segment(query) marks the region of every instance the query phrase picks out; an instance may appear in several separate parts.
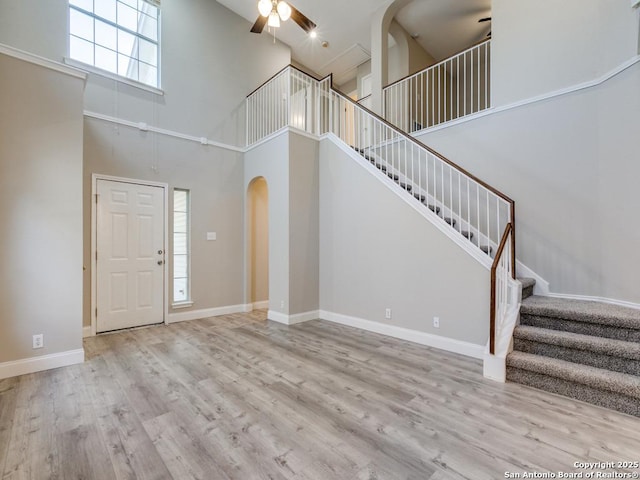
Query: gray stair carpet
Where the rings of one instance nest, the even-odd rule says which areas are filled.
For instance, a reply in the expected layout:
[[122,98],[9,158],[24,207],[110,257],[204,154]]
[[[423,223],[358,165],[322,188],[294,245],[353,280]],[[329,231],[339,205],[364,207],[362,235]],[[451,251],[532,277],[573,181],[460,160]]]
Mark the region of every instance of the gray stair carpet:
[[523,299],[520,311],[520,324],[514,331],[514,351],[507,356],[507,380],[520,383],[640,417],[640,310],[596,302],[535,296],[527,296],[535,283],[525,279],[520,279],[523,287]]
[[586,335],[521,325],[514,330],[514,349],[522,352],[550,357],[581,364],[623,373],[640,376],[640,343],[630,342]]
[[520,352],[512,352],[507,358],[507,380],[527,385],[593,404],[620,411],[631,415],[640,416],[640,378],[636,376],[605,370],[552,358]]
[[518,278],[522,285],[522,300],[523,300],[533,295],[533,290],[536,282],[535,279],[531,278],[521,277],[523,278]]
[[521,303],[521,324],[557,330],[567,331],[585,335],[591,335],[629,341],[640,342],[640,310],[596,302],[536,296],[531,296]]

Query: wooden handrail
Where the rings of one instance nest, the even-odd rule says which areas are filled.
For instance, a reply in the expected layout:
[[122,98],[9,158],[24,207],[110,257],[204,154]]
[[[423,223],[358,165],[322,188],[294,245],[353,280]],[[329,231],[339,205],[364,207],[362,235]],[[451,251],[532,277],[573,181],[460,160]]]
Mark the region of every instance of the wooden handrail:
[[321,82],[332,76],[332,74],[330,74],[321,79],[319,79],[312,75],[291,64],[289,64],[277,72],[250,93],[245,97],[247,98],[251,96],[263,87],[285,71],[290,68],[295,70],[309,77],[318,82]]
[[[509,235],[513,235],[514,232],[512,223],[508,223],[506,226],[503,234],[491,268],[490,317],[490,340],[489,344],[490,354],[495,355],[495,340],[496,334],[495,330],[496,322],[496,274],[497,268],[504,251]],[[512,277],[515,278],[515,267],[512,271]],[[513,249],[513,240],[510,245]]]
[[453,168],[504,200],[511,205],[511,211],[513,212],[515,203],[511,198],[483,181],[463,168],[459,166],[439,153],[397,127],[390,123],[382,117],[371,110],[355,101],[342,92],[336,89],[331,84],[331,90],[358,108],[362,109],[385,125],[393,130],[409,141],[419,146],[438,158]]
[[432,64],[414,73],[405,76],[383,87],[383,91],[397,84],[410,78],[418,75],[428,70],[436,67],[448,61],[454,57],[458,56],[484,43],[492,41],[490,38],[481,40],[470,46],[457,52],[438,62]]
[[257,91],[283,72],[289,67],[319,82],[325,81],[329,77],[331,90],[358,108],[362,109],[385,125],[393,130],[409,141],[419,146],[438,158],[453,168],[504,200],[511,204],[512,220],[513,221],[514,201],[506,195],[488,184],[442,155],[389,122],[381,116],[350,98],[349,96],[335,88],[333,84],[333,75],[330,74],[321,79],[315,77],[292,65],[288,65],[276,73],[259,87],[250,93],[247,97],[251,96]]

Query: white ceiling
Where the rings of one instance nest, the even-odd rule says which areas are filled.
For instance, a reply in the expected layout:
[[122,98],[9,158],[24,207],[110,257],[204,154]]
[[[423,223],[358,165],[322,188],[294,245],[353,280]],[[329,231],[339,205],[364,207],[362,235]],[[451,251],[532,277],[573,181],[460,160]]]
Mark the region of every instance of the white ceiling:
[[[384,5],[390,4],[390,0],[291,0],[291,4],[317,24],[318,38],[312,39],[292,21],[284,22],[276,32],[276,37],[291,47],[293,59],[323,76],[331,71],[344,82],[354,75],[357,64],[347,65],[351,63],[365,61],[371,49],[371,19],[374,12]],[[491,0],[414,0],[398,13],[396,19],[411,35],[418,35],[416,39],[436,60],[443,59],[483,39],[490,28],[490,23],[477,24],[478,19],[490,15]],[[257,0],[216,0],[221,4],[248,20],[247,35],[256,35],[248,31],[258,17]],[[322,41],[330,42],[326,49],[321,46]],[[266,26],[263,35],[269,35]]]

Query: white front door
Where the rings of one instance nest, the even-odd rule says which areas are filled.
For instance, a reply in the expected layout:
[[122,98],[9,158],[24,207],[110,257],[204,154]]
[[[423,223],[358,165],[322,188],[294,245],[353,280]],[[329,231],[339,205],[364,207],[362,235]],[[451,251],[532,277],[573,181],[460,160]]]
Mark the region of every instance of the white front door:
[[96,311],[96,332],[102,332],[164,322],[164,317],[164,228],[164,189],[160,187],[97,179],[97,202],[96,283],[97,300]]

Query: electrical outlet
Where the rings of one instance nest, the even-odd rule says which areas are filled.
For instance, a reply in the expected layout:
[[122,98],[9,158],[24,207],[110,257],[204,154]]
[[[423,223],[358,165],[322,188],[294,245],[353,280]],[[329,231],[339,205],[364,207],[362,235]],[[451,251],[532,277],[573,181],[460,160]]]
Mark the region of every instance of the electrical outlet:
[[392,317],[392,310],[390,308],[386,308],[385,313],[385,318],[387,319],[391,319]]
[[283,300],[281,300],[280,304],[280,308],[283,309],[284,309],[285,305],[285,301]]
[[440,321],[439,317],[433,317],[433,324],[434,328],[440,328]]
[[43,334],[36,334],[38,335],[33,335],[32,341],[33,345],[33,349],[36,349],[43,348],[44,344],[43,338]]

